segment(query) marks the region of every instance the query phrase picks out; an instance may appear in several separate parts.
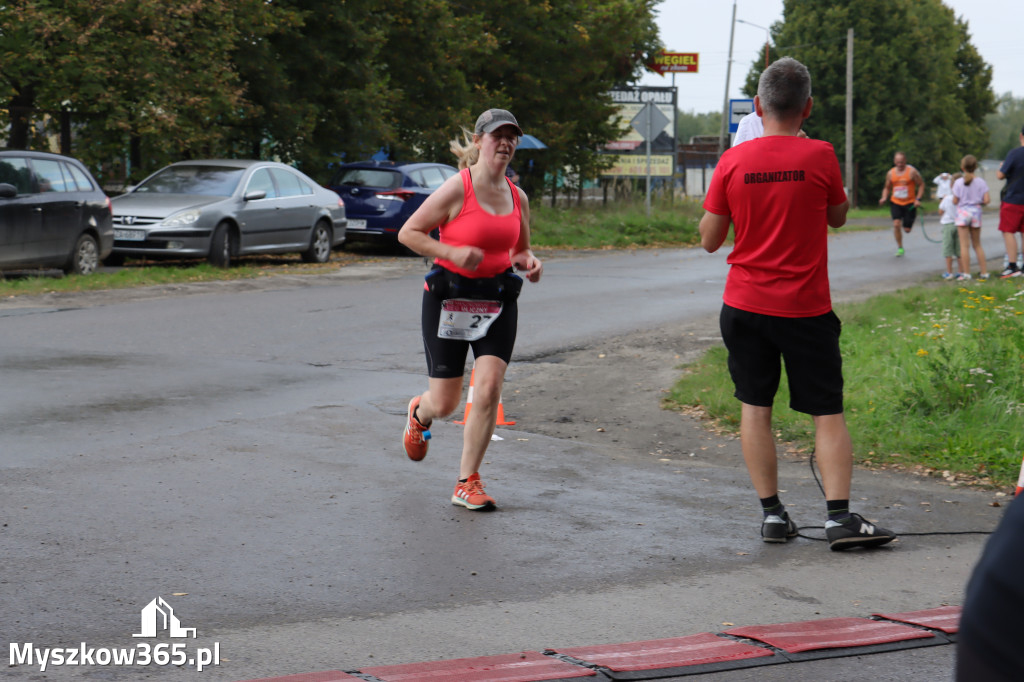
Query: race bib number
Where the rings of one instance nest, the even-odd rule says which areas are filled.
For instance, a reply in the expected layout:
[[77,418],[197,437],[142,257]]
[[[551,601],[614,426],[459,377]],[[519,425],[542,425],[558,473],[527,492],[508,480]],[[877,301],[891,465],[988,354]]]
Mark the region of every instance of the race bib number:
[[497,319],[502,310],[502,303],[497,301],[462,299],[447,299],[442,302],[438,333],[438,338],[467,341],[474,341],[484,337],[492,323]]
[[899,186],[895,186],[893,189],[893,197],[897,199],[907,199],[909,196],[909,188],[904,185]]

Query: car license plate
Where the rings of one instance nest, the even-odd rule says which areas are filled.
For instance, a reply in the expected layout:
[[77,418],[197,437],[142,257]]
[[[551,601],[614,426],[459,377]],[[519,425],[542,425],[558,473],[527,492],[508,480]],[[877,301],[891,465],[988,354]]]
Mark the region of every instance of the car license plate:
[[114,239],[121,241],[144,241],[146,237],[146,233],[144,230],[114,229]]
[[349,219],[347,223],[347,229],[366,229],[366,220],[360,219]]

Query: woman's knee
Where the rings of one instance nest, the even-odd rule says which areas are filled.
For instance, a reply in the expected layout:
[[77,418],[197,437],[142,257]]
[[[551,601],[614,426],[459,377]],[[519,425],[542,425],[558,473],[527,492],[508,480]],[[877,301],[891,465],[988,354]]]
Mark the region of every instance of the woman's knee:
[[440,418],[444,418],[455,412],[462,400],[462,388],[463,382],[461,377],[450,379],[438,380],[432,379],[429,391],[429,402],[431,410]]
[[486,409],[497,404],[500,399],[503,386],[505,365],[496,360],[492,363],[480,362],[476,367],[473,378],[474,407],[480,407]]

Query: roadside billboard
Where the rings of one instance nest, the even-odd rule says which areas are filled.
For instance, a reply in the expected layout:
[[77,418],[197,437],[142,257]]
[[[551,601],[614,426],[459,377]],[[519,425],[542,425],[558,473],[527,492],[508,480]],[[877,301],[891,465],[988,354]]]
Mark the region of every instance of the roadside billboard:
[[621,86],[610,91],[611,98],[618,106],[619,136],[603,145],[602,153],[614,155],[616,160],[612,168],[603,172],[602,177],[643,177],[647,175],[647,147],[645,137],[631,124],[647,103],[651,103],[663,116],[657,120],[668,120],[664,125],[651,132],[651,175],[657,177],[672,177],[675,165],[676,143],[675,133],[676,123],[676,89],[671,87]]

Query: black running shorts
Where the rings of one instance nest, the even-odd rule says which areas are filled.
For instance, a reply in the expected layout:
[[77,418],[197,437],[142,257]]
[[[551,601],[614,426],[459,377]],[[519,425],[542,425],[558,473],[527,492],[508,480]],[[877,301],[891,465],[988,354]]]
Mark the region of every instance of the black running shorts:
[[722,336],[728,352],[728,365],[735,387],[735,397],[749,405],[771,407],[780,383],[782,362],[784,361],[790,390],[790,407],[797,411],[816,416],[843,413],[843,390],[842,361],[839,345],[841,322],[834,312],[808,318],[786,318],[753,313],[723,305],[720,317]]
[[464,376],[466,359],[471,346],[475,357],[490,355],[496,356],[509,363],[511,358],[517,333],[517,324],[518,312],[517,301],[505,302],[501,313],[488,330],[486,336],[475,341],[452,340],[439,338],[437,334],[440,320],[442,299],[424,290],[422,306],[421,325],[429,377],[436,378],[451,378]]
[[890,215],[893,220],[901,220],[904,228],[908,229],[912,228],[916,218],[916,208],[914,204],[902,205],[890,202]]

